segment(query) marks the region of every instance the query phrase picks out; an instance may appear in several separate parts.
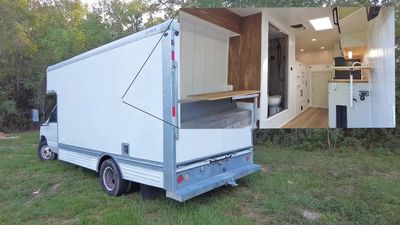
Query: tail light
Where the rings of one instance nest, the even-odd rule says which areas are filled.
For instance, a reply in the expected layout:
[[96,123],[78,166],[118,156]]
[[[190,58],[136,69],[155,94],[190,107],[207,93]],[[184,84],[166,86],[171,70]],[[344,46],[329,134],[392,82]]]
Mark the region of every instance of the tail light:
[[183,175],[179,175],[177,179],[177,183],[180,184],[184,181],[184,176]]

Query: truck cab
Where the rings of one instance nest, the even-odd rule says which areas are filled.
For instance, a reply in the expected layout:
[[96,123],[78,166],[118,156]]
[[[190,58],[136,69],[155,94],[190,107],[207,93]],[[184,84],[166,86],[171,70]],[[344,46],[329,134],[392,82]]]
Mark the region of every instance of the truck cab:
[[50,115],[46,121],[41,125],[40,130],[40,138],[38,150],[39,158],[42,160],[48,160],[55,159],[57,154],[58,154],[58,134],[57,113],[57,104],[53,109]]

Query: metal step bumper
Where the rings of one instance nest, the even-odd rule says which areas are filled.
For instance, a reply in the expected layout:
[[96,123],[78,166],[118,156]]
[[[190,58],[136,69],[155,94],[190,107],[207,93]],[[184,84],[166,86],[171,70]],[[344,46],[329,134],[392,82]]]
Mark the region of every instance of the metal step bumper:
[[256,164],[248,164],[242,167],[229,171],[225,172],[209,178],[187,186],[181,188],[173,192],[167,191],[166,195],[170,198],[182,202],[199,195],[224,185],[230,184],[240,178],[260,170],[260,166]]

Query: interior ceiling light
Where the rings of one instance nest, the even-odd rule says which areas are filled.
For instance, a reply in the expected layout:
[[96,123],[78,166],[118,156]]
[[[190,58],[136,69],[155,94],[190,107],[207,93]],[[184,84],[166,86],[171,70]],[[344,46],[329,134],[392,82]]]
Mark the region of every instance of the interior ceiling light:
[[325,49],[324,46],[321,46],[321,49],[324,50]]
[[348,59],[352,59],[352,51],[348,51]]
[[311,40],[314,42],[317,40],[314,38]]
[[301,52],[304,52],[304,49],[300,49]]
[[325,17],[316,19],[309,20],[309,21],[316,31],[331,29],[333,28],[332,24],[329,18],[330,17]]

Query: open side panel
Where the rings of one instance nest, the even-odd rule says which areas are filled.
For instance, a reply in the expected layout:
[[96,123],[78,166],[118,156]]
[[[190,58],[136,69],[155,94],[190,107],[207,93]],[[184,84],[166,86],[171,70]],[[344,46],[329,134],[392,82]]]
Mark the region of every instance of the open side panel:
[[247,127],[238,129],[181,129],[179,133],[180,137],[176,144],[177,160],[177,164],[194,161],[198,161],[202,159],[209,158],[226,153],[248,148],[252,146],[252,132],[251,125]]

